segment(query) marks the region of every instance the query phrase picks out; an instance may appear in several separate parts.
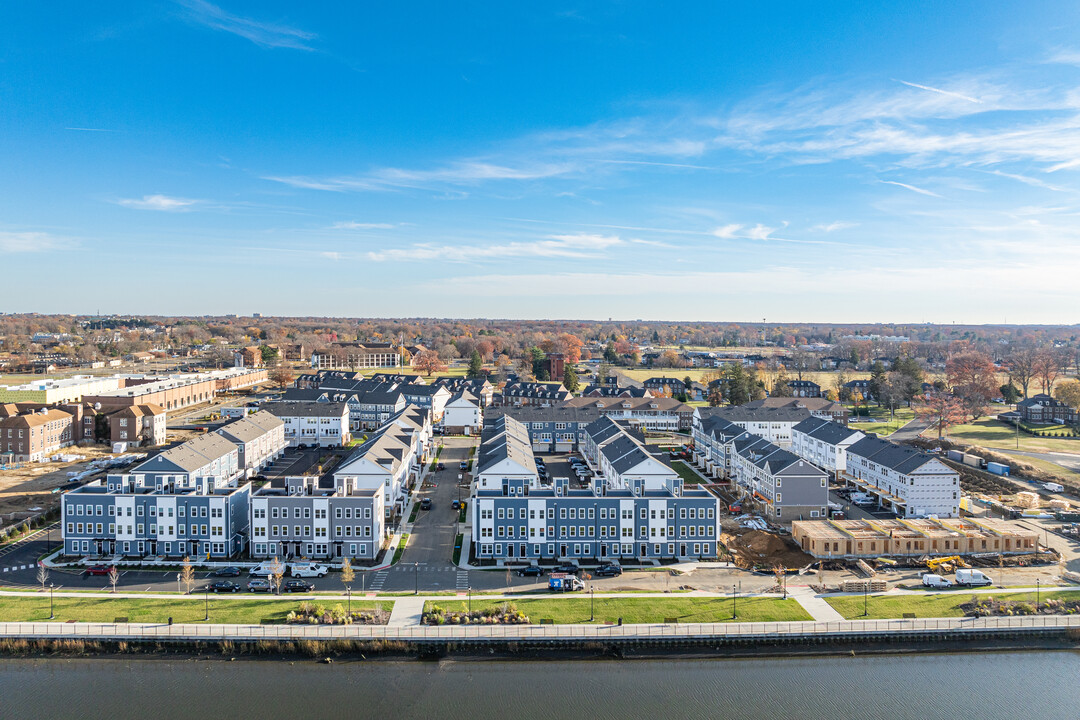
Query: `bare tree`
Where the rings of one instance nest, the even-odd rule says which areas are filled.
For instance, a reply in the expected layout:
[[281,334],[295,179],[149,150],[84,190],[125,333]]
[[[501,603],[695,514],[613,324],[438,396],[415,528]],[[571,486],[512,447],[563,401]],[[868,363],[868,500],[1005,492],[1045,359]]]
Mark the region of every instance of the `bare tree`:
[[44,592],[46,582],[48,581],[49,575],[48,568],[43,563],[39,563],[36,575],[36,579],[41,585]]
[[1036,361],[1038,357],[1038,351],[1032,347],[1025,347],[1013,351],[1007,358],[1010,376],[1020,387],[1023,398],[1027,399],[1029,386],[1036,373]]
[[182,583],[186,588],[187,595],[190,593],[195,580],[195,573],[189,557],[185,557],[183,563],[180,575],[180,579]]
[[1041,381],[1043,393],[1050,394],[1056,379],[1059,375],[1065,363],[1061,353],[1053,348],[1044,348],[1037,353],[1035,364],[1035,377]]
[[355,578],[355,572],[352,567],[349,558],[345,557],[342,561],[342,565],[340,579],[347,590],[351,587],[351,585]]
[[270,582],[272,591],[276,594],[278,594],[283,581],[286,569],[286,565],[275,556],[272,560],[270,566],[270,573],[268,578]]
[[111,588],[111,592],[115,593],[118,582],[120,575],[117,568],[114,566],[112,566],[109,571],[108,578]]

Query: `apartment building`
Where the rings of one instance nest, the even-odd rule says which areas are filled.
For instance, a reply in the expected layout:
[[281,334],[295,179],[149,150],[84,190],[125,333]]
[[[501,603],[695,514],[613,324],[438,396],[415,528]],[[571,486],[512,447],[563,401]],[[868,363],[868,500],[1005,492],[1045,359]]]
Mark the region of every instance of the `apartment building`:
[[1017,412],[1023,421],[1031,423],[1052,423],[1077,424],[1077,411],[1068,405],[1044,393],[1039,393],[1017,403]]
[[811,416],[810,410],[800,407],[768,407],[762,406],[752,407],[740,406],[717,408],[696,408],[699,418],[714,415],[722,417],[752,433],[784,448],[790,447],[792,440],[792,427]]
[[792,536],[805,552],[819,559],[854,559],[886,556],[901,557],[923,557],[927,555],[1024,554],[1036,552],[1039,532],[1015,523],[997,519],[951,519],[928,518],[904,520],[881,520],[797,521],[792,524]]
[[283,453],[288,444],[285,434],[285,422],[266,410],[261,410],[251,415],[231,422],[216,430],[217,434],[236,445],[238,452],[238,466],[246,479],[257,475]]
[[35,462],[42,461],[55,452],[74,443],[75,428],[72,414],[58,409],[44,409],[34,412],[0,419],[0,455],[7,455],[17,462]]
[[252,557],[257,559],[278,558],[285,561],[300,557],[314,559],[339,561],[344,558],[360,562],[370,562],[376,559],[385,539],[384,494],[380,488],[354,486],[350,480],[312,476],[275,478],[251,494],[250,502],[250,544]]
[[162,446],[166,443],[167,412],[161,406],[151,403],[125,407],[112,413],[107,416],[111,443],[126,443],[128,447]]
[[880,507],[890,510],[902,517],[922,517],[931,515],[940,518],[959,517],[960,488],[959,474],[934,456],[911,447],[898,445],[870,434],[847,448],[847,469],[838,473],[839,477],[860,490],[875,497]]
[[693,445],[693,460],[705,474],[719,480],[731,479],[732,469],[731,459],[734,451],[734,442],[740,437],[758,438],[739,425],[715,414],[707,414],[695,417],[692,429]]
[[397,348],[388,343],[337,342],[322,350],[311,352],[311,367],[320,370],[387,367],[401,367],[401,354]]
[[346,445],[351,439],[349,408],[345,402],[292,402],[279,401],[262,404],[261,409],[282,420],[284,424],[284,437],[289,447],[330,447]]
[[849,412],[843,405],[823,397],[768,397],[763,399],[745,403],[739,407],[752,410],[762,408],[791,408],[808,410],[811,416],[846,424],[848,419]]
[[78,375],[70,378],[54,379],[48,378],[17,385],[0,386],[0,403],[34,402],[49,405],[78,402],[85,396],[90,396],[104,392],[115,391],[121,387],[122,380],[120,376],[103,377],[86,375]]
[[[684,490],[680,476],[658,459],[641,458],[633,447],[608,459],[609,477],[598,474],[587,489],[570,489],[568,478],[554,478],[542,484],[537,475],[527,430],[512,418],[503,417],[486,423],[481,448],[482,461],[470,506],[472,517],[472,544],[478,560],[499,562],[554,562],[559,560],[636,562],[658,559],[695,559],[715,557],[719,525],[719,499],[704,490]],[[601,417],[589,434],[598,437],[607,430],[616,431],[603,445],[623,447],[617,435],[621,425]]]
[[844,425],[817,417],[811,417],[799,423],[792,428],[792,441],[791,450],[796,454],[834,475],[847,469],[847,449],[866,436],[860,431],[848,428]]
[[531,406],[554,406],[571,398],[572,394],[560,383],[550,383],[524,382],[515,380],[506,383],[500,393],[493,398],[496,405],[516,407]]
[[742,498],[760,509],[772,521],[786,524],[795,520],[828,518],[828,474],[811,463],[767,440],[760,438],[735,443],[736,448],[732,458],[732,479]]
[[564,407],[583,408],[594,408],[602,415],[618,420],[624,420],[631,424],[650,430],[663,431],[688,430],[692,427],[695,408],[672,398],[654,397],[628,398],[624,397],[610,398],[579,397],[570,399],[563,403]]
[[559,405],[552,407],[526,406],[519,408],[495,408],[488,411],[484,417],[497,418],[505,414],[521,422],[528,431],[533,452],[568,452],[581,450],[586,437],[585,428],[601,416],[600,411],[595,408]]
[[122,386],[116,390],[83,396],[83,401],[106,409],[119,407],[148,404],[156,404],[168,411],[172,411],[211,401],[216,393],[249,387],[267,381],[266,369],[240,368],[230,368],[203,373],[190,374],[131,376],[124,378]]
[[461,390],[451,397],[444,407],[441,423],[445,432],[452,434],[474,434],[482,428],[483,422],[482,400],[467,390]]

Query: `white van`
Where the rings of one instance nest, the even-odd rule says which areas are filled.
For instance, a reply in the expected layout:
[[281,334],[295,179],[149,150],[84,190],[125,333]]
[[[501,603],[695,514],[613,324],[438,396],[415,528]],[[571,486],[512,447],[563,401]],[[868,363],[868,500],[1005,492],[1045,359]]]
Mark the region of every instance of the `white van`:
[[936,574],[924,574],[922,577],[922,582],[923,586],[933,588],[949,588],[955,584],[946,578]]
[[249,575],[257,577],[269,577],[276,572],[285,575],[286,566],[284,562],[265,561],[249,569]]
[[327,565],[308,562],[292,563],[290,575],[295,578],[304,577],[323,577],[327,575],[328,569]]
[[957,569],[955,574],[957,584],[964,586],[988,586],[993,584],[992,580],[979,570],[971,569]]
[[1041,486],[1046,490],[1052,492],[1061,492],[1064,490],[1064,486],[1058,483],[1046,482]]

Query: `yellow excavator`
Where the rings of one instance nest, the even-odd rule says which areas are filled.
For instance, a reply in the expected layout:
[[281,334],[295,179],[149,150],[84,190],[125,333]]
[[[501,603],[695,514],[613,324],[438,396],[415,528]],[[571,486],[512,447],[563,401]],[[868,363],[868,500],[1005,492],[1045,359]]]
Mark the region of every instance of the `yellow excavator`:
[[968,568],[969,566],[961,556],[949,556],[947,557],[928,558],[925,562],[928,569],[932,572],[936,573],[940,571],[946,573],[951,572],[956,568]]

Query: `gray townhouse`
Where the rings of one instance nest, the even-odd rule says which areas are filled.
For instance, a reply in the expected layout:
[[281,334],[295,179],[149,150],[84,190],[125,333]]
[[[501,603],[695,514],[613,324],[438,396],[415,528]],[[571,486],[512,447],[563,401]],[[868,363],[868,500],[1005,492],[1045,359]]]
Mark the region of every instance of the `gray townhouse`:
[[520,422],[506,416],[486,423],[481,445],[479,473],[471,504],[473,549],[478,560],[495,562],[616,561],[628,562],[715,557],[719,526],[719,498],[704,490],[684,489],[681,477],[662,459],[647,453],[629,428],[605,417],[591,422],[589,434],[602,449],[613,448],[609,464],[593,466],[598,471],[587,489],[571,489],[568,478],[538,479],[529,434]]
[[506,383],[501,393],[495,396],[494,401],[496,405],[517,407],[528,406],[553,406],[570,399],[573,395],[559,382],[551,383],[525,382],[514,380]]
[[828,518],[828,476],[826,472],[795,454],[763,439],[743,443],[736,442],[737,448],[732,458],[733,480],[744,502],[749,501],[773,522],[788,524],[795,520]]
[[585,428],[601,416],[598,409],[586,407],[561,406],[550,407],[527,406],[519,408],[496,408],[488,411],[484,417],[497,418],[505,414],[522,423],[528,432],[531,444],[534,452],[567,452],[580,450],[585,439]]
[[785,448],[790,446],[792,427],[811,416],[810,410],[795,406],[773,407],[761,406],[751,407],[744,405],[731,407],[715,408],[697,408],[695,412],[699,418],[711,416],[719,416],[742,427],[749,432],[764,438]]
[[650,430],[690,430],[696,409],[672,398],[659,397],[637,398],[589,398],[577,397],[564,402],[562,406],[580,408],[595,408],[602,415],[617,419],[621,419]]
[[313,559],[339,561],[344,558],[361,562],[370,562],[376,559],[385,539],[384,510],[384,495],[380,488],[358,487],[349,479],[311,476],[276,477],[250,495],[251,556],[256,559],[279,558],[285,560],[303,557]]
[[281,419],[264,410],[260,410],[254,414],[227,424],[216,430],[217,434],[236,445],[238,452],[238,466],[247,478],[257,475],[283,453],[288,444],[285,438],[285,425]]

